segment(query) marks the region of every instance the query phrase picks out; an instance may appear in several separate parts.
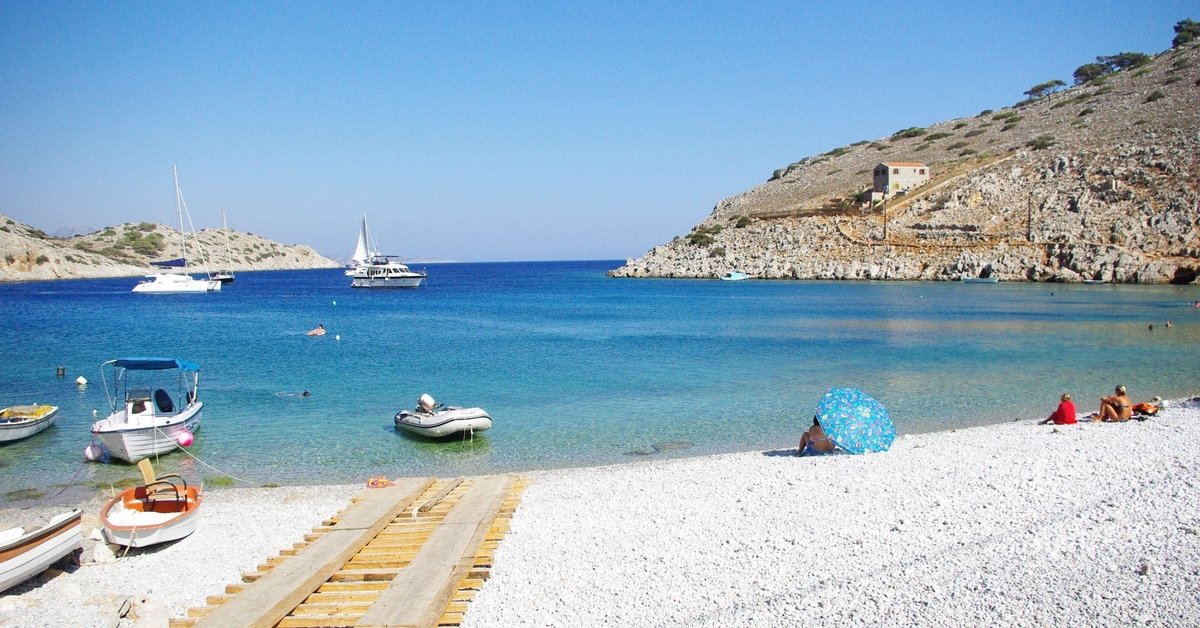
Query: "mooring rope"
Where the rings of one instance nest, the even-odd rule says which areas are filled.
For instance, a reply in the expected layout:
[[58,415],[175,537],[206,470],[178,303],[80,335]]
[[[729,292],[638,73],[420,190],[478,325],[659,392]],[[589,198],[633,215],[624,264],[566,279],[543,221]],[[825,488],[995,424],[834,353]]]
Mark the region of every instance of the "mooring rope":
[[40,498],[28,506],[22,507],[21,510],[27,510],[36,507],[41,504],[41,503],[56,497],[72,486],[73,486],[80,473],[87,464],[87,461],[83,461],[77,469],[68,484],[64,486],[57,492],[52,495]]
[[170,438],[176,448],[206,467],[236,481],[242,482],[246,484],[264,484],[261,482],[253,481],[240,478],[223,470],[217,468],[194,455],[172,438],[171,438],[164,432],[162,432],[161,428],[155,427],[156,432],[162,433],[164,437]]

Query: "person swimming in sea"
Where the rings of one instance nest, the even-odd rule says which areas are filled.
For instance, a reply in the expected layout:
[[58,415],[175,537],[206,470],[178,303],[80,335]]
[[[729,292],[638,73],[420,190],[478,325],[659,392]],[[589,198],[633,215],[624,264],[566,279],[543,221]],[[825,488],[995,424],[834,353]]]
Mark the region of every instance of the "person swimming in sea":
[[278,392],[274,394],[280,398],[305,398],[311,396],[311,392],[307,389],[300,392]]

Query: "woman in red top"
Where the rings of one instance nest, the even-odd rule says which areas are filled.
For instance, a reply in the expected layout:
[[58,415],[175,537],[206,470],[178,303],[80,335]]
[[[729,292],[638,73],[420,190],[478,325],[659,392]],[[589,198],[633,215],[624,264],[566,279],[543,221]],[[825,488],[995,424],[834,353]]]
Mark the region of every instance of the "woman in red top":
[[1056,410],[1046,419],[1040,422],[1042,424],[1052,423],[1060,425],[1076,423],[1076,410],[1070,394],[1064,393],[1061,398],[1061,401]]

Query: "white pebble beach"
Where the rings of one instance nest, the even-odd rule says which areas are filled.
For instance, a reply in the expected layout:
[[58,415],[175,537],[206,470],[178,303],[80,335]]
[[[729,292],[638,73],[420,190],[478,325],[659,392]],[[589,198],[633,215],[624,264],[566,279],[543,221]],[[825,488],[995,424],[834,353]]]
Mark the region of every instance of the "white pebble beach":
[[[796,457],[789,442],[772,451],[645,461],[623,465],[535,472],[496,556],[492,575],[467,612],[465,626],[709,625],[724,626],[865,624],[872,625],[1198,625],[1200,613],[1200,403],[1172,401],[1156,418],[1119,424],[1039,425],[1033,420],[899,438],[886,454]],[[348,504],[362,485],[210,490],[197,532],[180,542],[100,563],[90,563],[96,542],[86,542],[83,566],[44,574],[0,596],[0,626],[109,626],[125,598],[134,604],[121,626],[162,626],[223,589]],[[64,508],[0,509],[0,527],[40,522]],[[95,527],[99,498],[84,504],[86,528]]]

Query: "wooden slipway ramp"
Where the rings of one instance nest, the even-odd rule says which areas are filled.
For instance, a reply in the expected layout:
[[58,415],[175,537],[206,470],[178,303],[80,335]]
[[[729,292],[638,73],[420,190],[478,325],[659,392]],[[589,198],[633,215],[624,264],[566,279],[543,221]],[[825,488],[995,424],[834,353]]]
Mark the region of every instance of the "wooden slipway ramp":
[[187,618],[171,620],[171,627],[213,627],[455,626],[460,624],[469,604],[489,574],[494,550],[504,535],[527,480],[515,477],[488,476],[463,479],[408,478],[395,481],[391,487],[365,490],[347,508],[305,537],[304,541],[243,576],[243,584],[227,585],[224,595],[209,596],[205,607],[189,609]]

